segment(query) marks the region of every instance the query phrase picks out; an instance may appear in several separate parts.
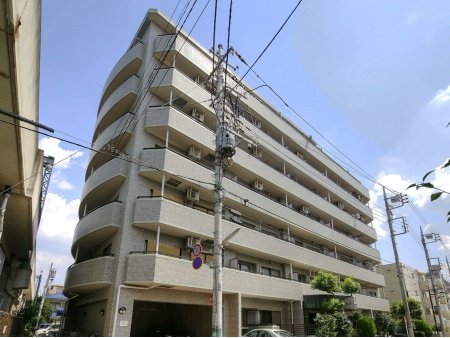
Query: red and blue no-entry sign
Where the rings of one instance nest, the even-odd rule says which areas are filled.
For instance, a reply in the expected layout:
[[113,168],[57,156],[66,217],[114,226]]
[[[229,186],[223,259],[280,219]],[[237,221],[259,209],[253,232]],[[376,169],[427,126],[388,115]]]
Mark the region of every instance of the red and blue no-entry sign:
[[193,260],[192,265],[194,269],[199,269],[202,265],[203,262],[201,257],[197,257]]

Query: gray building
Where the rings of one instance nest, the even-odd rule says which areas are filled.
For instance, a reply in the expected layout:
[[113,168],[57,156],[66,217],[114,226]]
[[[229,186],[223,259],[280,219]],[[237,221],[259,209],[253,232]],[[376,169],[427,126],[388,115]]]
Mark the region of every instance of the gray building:
[[[72,247],[75,262],[67,271],[64,293],[69,299],[65,328],[89,331],[105,336],[148,336],[155,334],[210,336],[212,324],[212,297],[213,275],[210,267],[213,257],[215,116],[211,103],[214,93],[209,76],[213,70],[212,54],[182,31],[174,35],[174,23],[157,10],[149,10],[129,48],[112,70],[102,91],[92,143],[95,150],[90,155]],[[250,328],[260,325],[277,325],[302,334],[318,312],[312,297],[323,297],[323,293],[311,289],[308,282],[320,270],[331,272],[342,278],[352,275],[362,286],[361,294],[346,298],[348,310],[358,308],[367,313],[389,310],[388,302],[380,297],[379,289],[384,286],[384,277],[373,269],[380,261],[380,254],[372,245],[378,239],[371,223],[373,217],[368,189],[324,153],[312,139],[262,97],[243,84],[235,88],[241,97],[239,115],[246,138],[237,146],[232,165],[224,168],[223,187],[226,192],[223,213],[223,237],[240,229],[223,250],[223,331],[225,336],[238,336]],[[203,264],[199,270],[192,267],[193,247],[201,243]],[[227,81],[232,88],[238,76],[230,72]]]

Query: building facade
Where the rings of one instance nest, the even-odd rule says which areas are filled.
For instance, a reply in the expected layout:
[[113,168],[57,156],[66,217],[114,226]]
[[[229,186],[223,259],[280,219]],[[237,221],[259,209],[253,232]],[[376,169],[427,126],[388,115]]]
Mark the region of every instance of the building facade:
[[0,114],[0,151],[3,163],[0,167],[0,310],[7,313],[14,313],[25,300],[32,300],[35,292],[35,274],[36,236],[41,215],[44,159],[43,151],[38,149],[37,127],[29,123],[23,122],[22,117],[38,123],[39,101],[41,13],[41,1],[6,0],[0,2]]
[[[421,305],[423,311],[424,319],[432,326],[441,323],[438,315],[434,293],[429,273],[420,271],[401,263],[404,280],[405,290],[408,297],[417,300]],[[441,311],[446,327],[450,327],[449,294],[448,283],[443,276],[439,265],[432,266],[434,281],[440,304]],[[383,293],[384,297],[391,302],[395,300],[402,300],[396,265],[394,262],[393,264],[380,265],[378,269],[385,277],[386,285]]]
[[[65,328],[89,331],[106,336],[149,336],[155,333],[176,335],[211,336],[212,309],[214,216],[214,163],[216,114],[210,103],[214,95],[213,55],[182,31],[174,35],[174,23],[157,10],[149,10],[129,48],[112,70],[102,92],[92,144],[94,150],[90,155],[72,247],[75,262],[67,271],[64,293],[69,299]],[[331,272],[342,278],[352,275],[362,286],[361,294],[345,297],[348,309],[358,308],[368,313],[389,310],[388,302],[380,297],[379,289],[384,286],[384,276],[373,269],[380,261],[380,253],[372,247],[378,236],[370,224],[373,218],[367,188],[326,155],[314,141],[254,91],[243,84],[236,88],[240,98],[238,115],[243,133],[232,162],[225,167],[222,185],[225,192],[222,227],[224,237],[240,229],[223,250],[223,333],[227,336],[239,336],[246,330],[259,325],[276,325],[295,330],[304,330],[305,325],[312,322],[318,310],[309,297],[323,297],[324,293],[311,289],[308,282],[320,270]],[[193,246],[201,243],[203,264],[199,269],[192,268]],[[238,77],[230,72],[227,77],[228,85],[235,85]]]

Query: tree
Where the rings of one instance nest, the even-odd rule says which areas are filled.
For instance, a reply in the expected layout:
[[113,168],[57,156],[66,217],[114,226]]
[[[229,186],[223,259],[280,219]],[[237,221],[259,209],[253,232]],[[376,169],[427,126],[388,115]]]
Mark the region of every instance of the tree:
[[324,312],[332,315],[339,312],[342,312],[345,306],[345,303],[342,301],[336,298],[332,298],[328,301],[324,301],[322,304],[322,308]]
[[423,333],[425,337],[430,337],[433,335],[433,331],[431,326],[425,321],[420,319],[413,320],[415,328],[414,332],[421,332]]
[[376,329],[374,321],[370,318],[366,316],[361,316],[357,321],[357,332],[360,337],[375,337],[376,331]]
[[315,277],[309,283],[312,289],[316,289],[319,290],[324,291],[333,295],[334,297],[334,294],[341,291],[341,288],[339,284],[339,279],[336,275],[322,271],[319,271]]
[[315,320],[317,326],[316,331],[316,335],[320,337],[334,337],[337,335],[336,330],[336,318],[333,316],[329,314],[321,314],[323,315],[318,314]]
[[380,312],[376,312],[374,316],[374,320],[378,336],[394,336],[397,330],[397,324],[395,320],[387,313]]
[[[38,297],[35,303],[31,301],[26,303],[24,307],[18,312],[17,316],[22,318],[22,323],[24,327],[34,328],[36,324],[38,318],[39,308],[42,297]],[[50,322],[53,311],[53,307],[47,299],[45,298],[39,322],[41,323]]]
[[[411,298],[407,298],[410,314],[412,319],[417,319],[419,320],[423,318],[423,312],[420,304],[421,303],[416,300]],[[403,302],[402,300],[395,300],[391,302],[390,308],[392,317],[397,320],[403,320],[405,313],[404,309]]]
[[357,282],[354,280],[354,276],[349,276],[345,278],[341,284],[341,287],[343,292],[351,295],[357,293],[361,290],[361,286],[359,282]]
[[336,321],[336,327],[335,332],[336,330],[336,336],[341,337],[349,337],[352,335],[353,331],[353,325],[350,319],[342,312],[338,312],[333,315]]

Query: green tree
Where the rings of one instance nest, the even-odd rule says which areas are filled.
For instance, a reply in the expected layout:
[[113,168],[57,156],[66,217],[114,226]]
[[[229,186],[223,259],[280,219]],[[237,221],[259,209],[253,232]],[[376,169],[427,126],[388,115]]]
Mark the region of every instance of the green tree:
[[[423,313],[420,302],[416,300],[411,298],[407,298],[410,314],[412,319],[423,319]],[[403,320],[405,313],[404,309],[403,302],[402,300],[395,300],[391,302],[390,308],[392,317],[397,320]]]
[[328,301],[324,301],[322,304],[322,308],[324,312],[325,313],[333,315],[334,314],[340,312],[342,312],[345,306],[345,303],[342,301],[336,298],[332,298]]
[[333,315],[336,321],[336,336],[341,337],[349,337],[352,335],[353,331],[353,325],[350,319],[342,312],[338,312]]
[[316,335],[320,337],[336,337],[337,333],[336,332],[336,318],[333,316],[329,314],[321,314],[323,315],[318,314],[315,320],[317,326],[316,331]]
[[425,321],[420,319],[413,320],[415,328],[414,332],[421,332],[423,333],[425,337],[430,337],[433,335],[433,331],[431,326]]
[[[33,329],[36,325],[38,317],[40,303],[42,298],[38,297],[35,305],[33,301],[26,302],[25,306],[18,312],[17,316],[22,318],[23,329],[26,327]],[[40,323],[50,322],[53,311],[53,308],[49,301],[45,298],[44,302],[39,320]]]
[[376,331],[376,329],[374,321],[370,318],[366,316],[362,316],[358,318],[357,323],[356,322],[358,336],[363,337],[375,337]]
[[324,291],[333,295],[334,297],[334,294],[341,291],[341,288],[339,284],[339,279],[336,275],[322,271],[319,271],[313,279],[309,283],[312,289],[316,289],[319,290]]
[[345,278],[341,284],[342,291],[345,293],[350,294],[354,294],[359,293],[360,289],[361,291],[361,286],[359,282],[357,282],[354,280],[354,276],[349,276]]
[[380,312],[376,312],[374,316],[374,320],[378,336],[394,336],[397,330],[397,324],[395,320],[388,313]]

